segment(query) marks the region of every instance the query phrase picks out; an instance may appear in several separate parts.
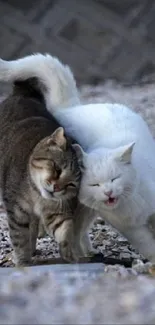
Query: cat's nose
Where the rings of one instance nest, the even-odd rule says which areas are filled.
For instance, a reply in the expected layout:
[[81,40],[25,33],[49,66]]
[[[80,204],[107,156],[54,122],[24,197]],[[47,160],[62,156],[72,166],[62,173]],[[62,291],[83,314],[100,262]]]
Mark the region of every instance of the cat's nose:
[[112,194],[112,191],[110,190],[108,191],[104,191],[105,195],[107,195],[109,198]]

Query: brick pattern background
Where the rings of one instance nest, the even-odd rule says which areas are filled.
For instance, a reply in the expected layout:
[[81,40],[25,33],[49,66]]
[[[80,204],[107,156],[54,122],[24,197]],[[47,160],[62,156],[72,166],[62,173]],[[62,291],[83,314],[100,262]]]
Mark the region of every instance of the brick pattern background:
[[153,0],[40,0],[0,0],[0,56],[6,59],[11,59],[20,57],[37,51],[42,52],[49,52],[57,56],[72,67],[77,79],[81,83],[96,83],[103,81],[107,78],[112,78],[129,83],[140,79],[145,76],[150,79],[155,79],[155,1]]

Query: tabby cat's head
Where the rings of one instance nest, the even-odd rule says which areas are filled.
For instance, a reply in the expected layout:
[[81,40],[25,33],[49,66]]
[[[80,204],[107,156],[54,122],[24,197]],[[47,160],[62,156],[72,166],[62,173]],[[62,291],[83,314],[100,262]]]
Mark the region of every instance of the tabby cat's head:
[[67,140],[64,135],[64,131],[62,127],[60,127],[50,136],[45,138],[38,143],[34,149],[32,154],[30,158],[30,171],[31,177],[33,181],[43,197],[47,199],[56,198],[54,199],[67,198],[65,199],[75,197],[78,193],[80,182],[80,171],[75,152],[69,144]]

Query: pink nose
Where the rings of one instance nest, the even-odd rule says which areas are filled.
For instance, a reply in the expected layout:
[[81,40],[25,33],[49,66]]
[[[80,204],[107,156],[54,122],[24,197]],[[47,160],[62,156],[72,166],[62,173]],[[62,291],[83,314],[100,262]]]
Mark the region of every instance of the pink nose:
[[112,191],[105,191],[104,193],[108,196],[110,197],[112,195]]

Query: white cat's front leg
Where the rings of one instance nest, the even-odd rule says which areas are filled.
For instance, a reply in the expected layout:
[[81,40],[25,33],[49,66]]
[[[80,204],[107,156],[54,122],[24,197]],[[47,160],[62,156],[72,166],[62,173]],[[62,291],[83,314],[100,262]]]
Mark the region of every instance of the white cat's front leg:
[[88,231],[86,231],[86,232],[81,238],[80,242],[82,249],[84,257],[85,256],[93,256],[93,255],[98,253],[97,249],[93,248],[89,235]]
[[147,225],[144,225],[137,228],[133,227],[124,231],[124,234],[129,241],[133,246],[134,248],[138,249],[139,253],[140,253],[151,262],[154,263],[155,263],[155,237],[154,237],[152,232],[148,227]]

